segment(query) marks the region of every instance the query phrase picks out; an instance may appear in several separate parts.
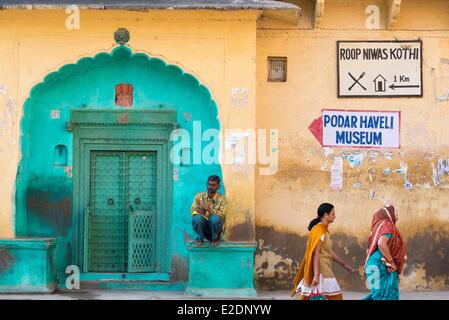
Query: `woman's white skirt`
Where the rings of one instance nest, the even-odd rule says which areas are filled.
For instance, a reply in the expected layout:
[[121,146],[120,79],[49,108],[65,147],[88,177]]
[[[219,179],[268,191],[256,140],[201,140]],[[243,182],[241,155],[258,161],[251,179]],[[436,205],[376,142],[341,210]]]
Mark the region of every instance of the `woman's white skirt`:
[[[341,289],[335,277],[331,278],[324,278],[321,274],[320,276],[319,283],[317,287],[318,287],[318,291],[323,295],[329,296],[341,294]],[[310,296],[312,289],[313,288],[306,286],[303,279],[299,284],[296,290],[297,293],[299,293],[304,296]],[[314,293],[316,293],[316,287],[313,287]]]

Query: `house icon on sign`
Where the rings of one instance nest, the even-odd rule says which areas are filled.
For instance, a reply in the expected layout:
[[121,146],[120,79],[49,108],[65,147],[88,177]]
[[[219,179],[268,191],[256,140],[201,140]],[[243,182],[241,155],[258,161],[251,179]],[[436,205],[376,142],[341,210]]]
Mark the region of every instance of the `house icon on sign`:
[[387,80],[380,74],[376,76],[373,81],[374,83],[375,88],[375,92],[385,92],[386,90],[386,82]]

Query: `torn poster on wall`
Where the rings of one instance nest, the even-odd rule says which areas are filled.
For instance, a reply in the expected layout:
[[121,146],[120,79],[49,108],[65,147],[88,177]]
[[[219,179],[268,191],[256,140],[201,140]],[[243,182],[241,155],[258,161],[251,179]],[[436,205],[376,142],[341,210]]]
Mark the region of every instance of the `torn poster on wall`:
[[445,173],[448,174],[449,174],[449,159],[439,159],[438,162],[438,171],[439,177],[443,176]]
[[360,153],[358,154],[352,154],[348,156],[347,155],[347,159],[351,168],[357,167],[359,169],[365,157],[365,155],[364,153]]
[[435,187],[439,187],[441,179],[445,173],[449,175],[449,157],[448,159],[440,158],[438,162],[436,167],[434,163],[430,164],[432,165],[432,176],[433,182]]
[[335,157],[334,160],[333,164],[331,168],[331,182],[330,187],[335,190],[341,190],[343,187],[343,157]]
[[345,110],[323,109],[320,117],[316,119],[310,124],[309,129],[321,145],[325,147],[349,147],[372,148],[400,148],[400,111],[367,111]]

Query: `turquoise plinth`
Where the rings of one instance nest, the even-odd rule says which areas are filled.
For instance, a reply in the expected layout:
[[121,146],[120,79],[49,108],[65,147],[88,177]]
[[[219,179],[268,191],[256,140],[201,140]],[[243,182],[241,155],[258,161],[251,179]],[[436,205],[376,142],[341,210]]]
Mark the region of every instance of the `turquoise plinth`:
[[57,239],[51,238],[16,238],[14,239],[0,239],[0,292],[53,292],[57,287],[57,280],[54,265],[54,251],[57,243]]
[[254,272],[254,255],[257,245],[255,242],[222,242],[216,247],[211,246],[209,242],[205,242],[202,247],[197,247],[192,241],[187,244],[190,255],[189,282],[185,292],[188,296],[221,297],[253,297],[257,296],[254,286],[253,278]]

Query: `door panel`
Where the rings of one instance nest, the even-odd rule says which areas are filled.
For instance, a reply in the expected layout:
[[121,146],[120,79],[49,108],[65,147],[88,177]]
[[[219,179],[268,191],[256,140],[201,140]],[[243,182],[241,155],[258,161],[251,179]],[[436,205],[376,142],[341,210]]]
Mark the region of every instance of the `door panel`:
[[130,212],[129,227],[130,232],[129,235],[129,243],[128,272],[150,272],[155,271],[156,266],[155,255],[155,234],[154,230],[155,224],[155,214],[154,209],[150,211],[136,211]]
[[88,264],[88,270],[96,272],[121,272],[126,270],[127,256],[127,213],[125,209],[124,200],[125,191],[123,165],[123,154],[111,152],[93,152],[91,155],[91,182],[89,216],[89,238],[88,249],[89,253]]
[[92,151],[91,155],[90,200],[88,234],[88,272],[153,272],[156,268],[156,206],[157,152],[126,152]]
[[156,237],[155,225],[156,211],[156,197],[157,161],[156,152],[150,153],[134,153],[128,155],[129,198],[130,206],[129,233],[129,241],[128,272],[148,272],[155,271],[156,265],[155,253]]

